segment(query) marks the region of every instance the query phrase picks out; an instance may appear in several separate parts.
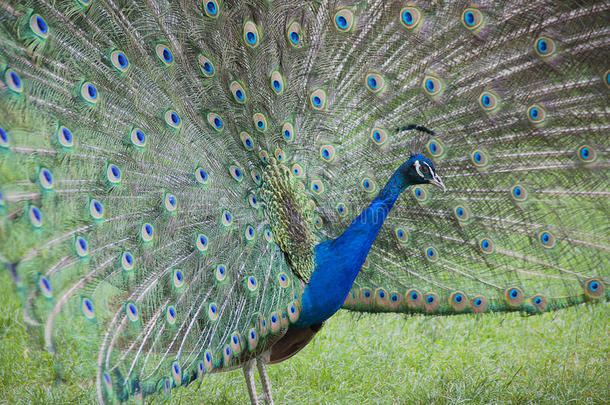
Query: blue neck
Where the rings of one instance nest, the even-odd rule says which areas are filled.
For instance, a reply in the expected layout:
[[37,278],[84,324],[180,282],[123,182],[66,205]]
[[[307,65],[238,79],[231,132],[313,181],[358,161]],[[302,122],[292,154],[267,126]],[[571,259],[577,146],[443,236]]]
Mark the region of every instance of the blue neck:
[[409,185],[399,173],[400,168],[393,175],[383,189],[371,203],[351,224],[338,239],[322,242],[315,247],[315,267],[310,280],[303,293],[300,319],[292,327],[300,328],[321,323],[330,317],[341,307],[373,244],[386,218],[400,194]]

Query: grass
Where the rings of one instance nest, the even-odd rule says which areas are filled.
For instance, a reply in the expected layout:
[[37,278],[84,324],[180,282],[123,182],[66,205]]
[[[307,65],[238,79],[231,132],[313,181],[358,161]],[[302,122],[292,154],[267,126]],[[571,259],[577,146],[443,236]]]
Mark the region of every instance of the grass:
[[[332,318],[309,346],[290,360],[269,368],[276,403],[336,404],[343,403],[417,404],[422,403],[449,404],[467,403],[518,404],[597,404],[608,403],[610,396],[610,305],[580,306],[538,316],[526,317],[516,314],[432,318],[419,316],[409,317],[392,314],[362,316],[343,311]],[[67,372],[64,383],[56,384],[53,360],[47,353],[29,347],[18,300],[13,294],[9,279],[5,273],[0,279],[0,404],[37,404],[90,403],[94,401],[92,382]],[[200,388],[195,385],[174,391],[170,404],[212,403],[217,404],[241,404],[249,402],[241,370],[209,376]]]

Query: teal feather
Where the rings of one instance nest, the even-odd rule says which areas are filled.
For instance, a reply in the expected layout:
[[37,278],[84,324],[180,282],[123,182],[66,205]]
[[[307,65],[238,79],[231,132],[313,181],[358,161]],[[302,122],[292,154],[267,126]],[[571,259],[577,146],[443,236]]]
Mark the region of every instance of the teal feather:
[[[83,357],[91,366],[100,403],[170,392],[210,373],[244,366],[248,383],[255,362],[265,379],[264,365],[292,356],[295,338],[304,346],[339,306],[361,312],[417,312],[436,315],[498,311],[540,312],[608,299],[609,267],[607,109],[610,91],[607,23],[610,3],[600,2],[423,3],[376,1],[217,1],[151,2],[62,0],[53,3],[0,1],[0,259],[13,277],[34,336],[61,362],[68,347],[61,344],[66,333],[83,340]],[[378,224],[375,206],[390,194],[394,199]]]

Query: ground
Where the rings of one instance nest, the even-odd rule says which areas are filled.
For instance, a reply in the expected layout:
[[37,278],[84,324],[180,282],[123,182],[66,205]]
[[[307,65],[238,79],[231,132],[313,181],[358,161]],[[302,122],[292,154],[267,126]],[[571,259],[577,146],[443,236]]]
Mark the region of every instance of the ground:
[[[580,306],[540,316],[526,317],[516,313],[498,315],[438,317],[387,315],[361,315],[342,311],[332,318],[309,346],[293,358],[281,364],[268,367],[276,403],[331,404],[349,403],[412,404],[426,403],[443,404],[471,403],[554,404],[607,404],[610,397],[610,305],[603,304]],[[0,404],[37,404],[92,403],[92,382],[73,378],[69,372],[64,383],[55,384],[53,361],[48,354],[27,347],[25,329],[18,302],[12,291],[7,274],[0,276]],[[176,390],[168,404],[241,404],[249,402],[241,370],[209,376],[199,388],[196,384]]]

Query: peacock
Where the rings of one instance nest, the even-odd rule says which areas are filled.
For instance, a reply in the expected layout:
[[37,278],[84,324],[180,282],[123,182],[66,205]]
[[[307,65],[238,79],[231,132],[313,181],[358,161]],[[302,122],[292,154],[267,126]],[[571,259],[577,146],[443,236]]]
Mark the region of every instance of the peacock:
[[251,403],[260,403],[253,379],[255,367],[262,378],[263,400],[273,403],[266,367],[299,353],[339,308],[365,313],[394,312],[437,316],[508,311],[536,314],[579,304],[607,301],[610,293],[609,171],[610,1],[529,1],[237,0],[170,1],[86,0],[1,0],[0,11],[0,260],[14,281],[33,340],[55,356],[59,376],[69,346],[62,344],[65,335],[79,342],[100,404],[139,400],[152,395],[168,398],[175,389],[219,372],[242,367]]

